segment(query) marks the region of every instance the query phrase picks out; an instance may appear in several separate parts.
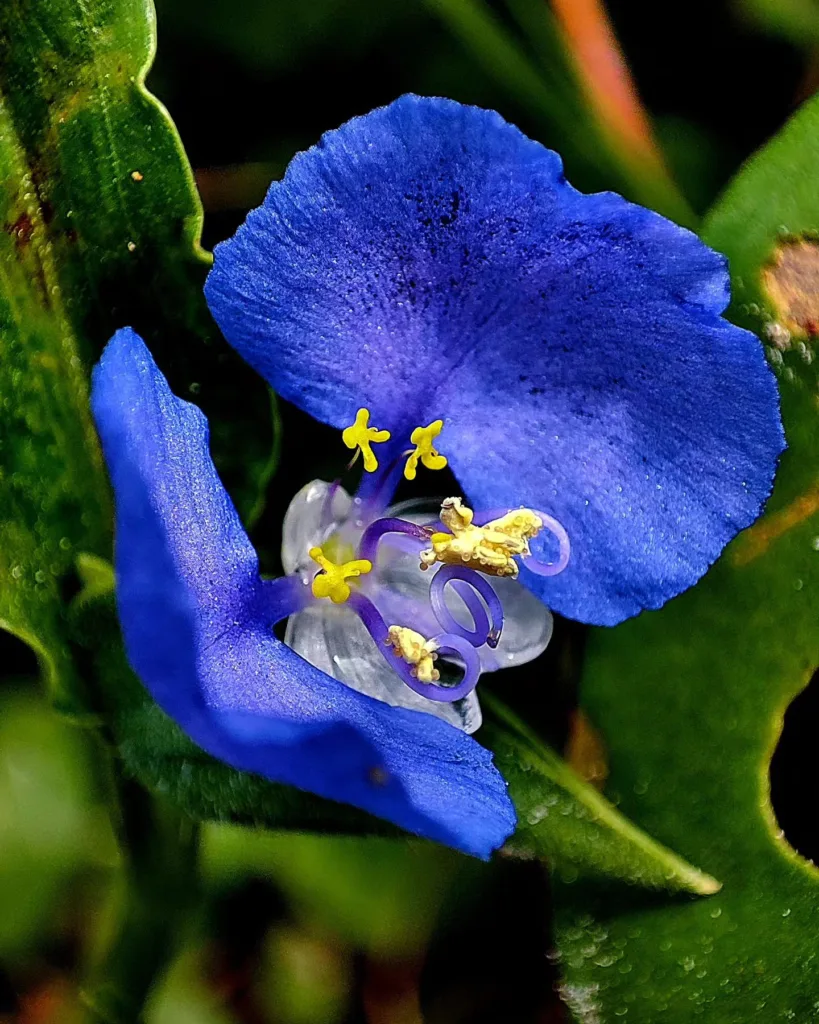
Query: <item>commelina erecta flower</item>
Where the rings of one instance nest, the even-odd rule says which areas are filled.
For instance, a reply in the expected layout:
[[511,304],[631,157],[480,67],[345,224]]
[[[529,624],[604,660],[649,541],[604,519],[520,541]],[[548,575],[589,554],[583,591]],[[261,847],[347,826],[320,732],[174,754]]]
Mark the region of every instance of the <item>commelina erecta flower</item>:
[[[217,247],[205,294],[225,337],[282,397],[342,432],[338,452],[356,453],[364,472],[353,497],[336,482],[312,481],[293,499],[283,527],[283,578],[268,581],[210,460],[204,416],[173,395],[142,341],[129,328],[116,333],[95,372],[92,402],[116,496],[118,605],[130,662],[154,697],[200,746],[233,766],[364,808],[409,830],[486,858],[514,829],[515,813],[490,754],[470,735],[481,722],[475,686],[480,673],[527,661],[545,648],[551,633],[550,608],[582,622],[610,625],[663,603],[696,582],[735,534],[754,520],[767,496],[783,441],[775,383],[756,337],[721,318],[729,297],[725,262],[690,232],[614,194],[581,195],[565,181],[559,158],[493,113],[446,100],[408,96],[345,125],[296,158],[233,238]],[[449,466],[461,491],[437,503],[392,504],[397,484]],[[285,643],[272,631],[287,618]]]

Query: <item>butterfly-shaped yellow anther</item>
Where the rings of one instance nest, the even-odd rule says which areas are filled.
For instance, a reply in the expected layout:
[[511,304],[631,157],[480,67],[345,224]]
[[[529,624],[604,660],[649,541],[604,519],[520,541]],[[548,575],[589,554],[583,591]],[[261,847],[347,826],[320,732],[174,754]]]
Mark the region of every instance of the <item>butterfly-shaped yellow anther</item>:
[[409,456],[404,471],[405,478],[411,481],[416,478],[419,460],[426,468],[433,470],[443,469],[447,464],[447,459],[438,453],[433,443],[443,429],[443,420],[439,419],[424,427],[418,427],[411,434],[410,441],[416,448]]
[[378,467],[378,461],[370,446],[374,443],[380,443],[388,441],[392,435],[386,430],[379,430],[368,425],[370,413],[368,409],[362,408],[357,411],[355,422],[342,431],[342,441],[349,449],[359,449],[363,456],[364,469],[368,472],[374,472]]
[[329,598],[333,603],[340,604],[346,602],[351,593],[351,588],[347,581],[368,573],[372,570],[372,563],[365,559],[359,559],[337,564],[326,557],[320,547],[312,547],[309,552],[310,557],[320,566],[321,571],[316,574],[312,582],[312,593],[317,598]]

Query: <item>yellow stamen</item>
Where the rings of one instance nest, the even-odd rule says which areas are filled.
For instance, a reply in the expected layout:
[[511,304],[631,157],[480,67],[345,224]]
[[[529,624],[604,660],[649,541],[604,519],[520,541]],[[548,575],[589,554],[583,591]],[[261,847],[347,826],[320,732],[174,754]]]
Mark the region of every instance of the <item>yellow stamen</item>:
[[392,647],[396,655],[412,666],[411,674],[423,683],[430,683],[437,682],[440,678],[440,674],[433,664],[437,658],[437,644],[431,640],[427,640],[420,634],[406,627],[395,625],[389,627],[388,636],[386,643]]
[[419,459],[426,468],[433,470],[441,470],[447,465],[447,459],[438,453],[432,442],[443,430],[443,420],[439,419],[424,427],[418,427],[412,432],[410,440],[412,444],[416,446],[414,451],[409,455],[404,472],[405,479],[412,481],[416,478]]
[[312,547],[309,552],[310,557],[319,565],[322,571],[318,572],[313,579],[312,586],[312,593],[317,598],[325,598],[329,597],[332,602],[338,604],[346,602],[352,592],[350,586],[346,581],[368,573],[372,570],[372,564],[369,560],[363,559],[348,561],[338,564],[327,558],[320,547]]
[[490,575],[516,577],[519,570],[513,556],[530,556],[529,541],[538,534],[544,523],[535,512],[525,508],[513,510],[481,527],[473,525],[473,512],[456,497],[444,499],[440,519],[451,532],[438,532],[431,536],[431,548],[421,551],[421,569],[427,569],[436,562],[466,566]]
[[374,443],[380,443],[388,441],[392,435],[386,430],[379,430],[368,425],[370,413],[368,409],[362,408],[357,411],[355,422],[342,431],[342,441],[349,449],[359,449],[363,456],[364,469],[368,472],[374,472],[378,467],[378,461],[370,446]]

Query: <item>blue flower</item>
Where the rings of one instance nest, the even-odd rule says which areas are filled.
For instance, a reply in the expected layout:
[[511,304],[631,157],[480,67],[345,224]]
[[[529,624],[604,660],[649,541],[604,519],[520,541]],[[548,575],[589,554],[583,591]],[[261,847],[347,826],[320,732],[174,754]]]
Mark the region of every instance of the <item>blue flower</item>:
[[383,472],[366,478],[362,496],[391,494],[390,468],[415,428],[442,419],[441,449],[474,508],[488,511],[526,506],[552,515],[568,532],[573,554],[565,572],[549,578],[522,569],[520,579],[555,611],[585,622],[608,625],[662,604],[697,581],[732,537],[755,519],[769,493],[783,440],[775,382],[757,338],[720,318],[729,298],[725,261],[686,230],[611,193],[581,195],[564,180],[560,159],[493,113],[442,99],[407,96],[325,135],[319,145],[298,156],[233,238],[217,247],[205,295],[227,339],[280,395],[329,425],[347,427],[362,407],[393,439],[382,445]]
[[[696,581],[735,533],[755,518],[768,494],[783,441],[775,384],[757,339],[720,318],[728,298],[724,261],[685,230],[612,194],[582,196],[565,183],[558,158],[492,113],[442,100],[408,96],[328,134],[317,147],[299,156],[234,238],[218,247],[205,290],[214,315],[230,341],[282,396],[343,432],[340,440],[363,462],[363,481],[353,497],[338,482],[311,481],[294,497],[283,526],[282,579],[262,580],[253,550],[210,461],[202,413],[173,396],[140,339],[129,329],[115,335],[95,373],[93,404],[117,499],[117,597],[129,660],[155,698],[205,750],[241,769],[356,805],[414,831],[484,857],[501,844],[514,826],[514,811],[489,754],[468,736],[481,724],[475,686],[481,673],[526,661],[543,651],[552,633],[549,607],[587,622],[609,624],[661,604]],[[392,506],[397,483],[450,466],[467,496]],[[287,618],[284,644],[272,630]]]

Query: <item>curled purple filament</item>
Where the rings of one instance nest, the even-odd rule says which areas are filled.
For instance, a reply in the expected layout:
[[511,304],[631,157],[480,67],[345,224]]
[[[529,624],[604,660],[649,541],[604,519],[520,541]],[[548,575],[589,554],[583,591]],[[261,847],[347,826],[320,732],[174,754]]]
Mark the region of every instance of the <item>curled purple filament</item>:
[[[432,579],[430,587],[430,600],[437,619],[443,629],[466,640],[475,647],[487,645],[491,648],[497,647],[503,627],[503,608],[499,598],[489,582],[476,571],[463,566],[442,565]],[[456,620],[446,603],[444,590],[451,583],[454,591],[465,605],[473,621],[472,629],[467,628]]]
[[404,683],[421,696],[433,701],[449,703],[459,700],[468,695],[477,684],[481,669],[479,658],[474,647],[460,636],[444,633],[431,638],[439,652],[453,655],[463,662],[464,672],[462,680],[453,686],[420,682],[412,672],[412,666],[395,653],[389,641],[389,630],[382,616],[372,601],[359,592],[351,594],[348,603],[357,613],[390,667],[397,673]]
[[557,540],[559,547],[557,560],[552,562],[543,562],[530,555],[521,559],[522,564],[529,570],[537,575],[549,577],[559,574],[565,569],[569,561],[571,549],[568,533],[559,521],[548,514],[535,510],[536,515],[542,520],[543,528],[552,534]]
[[376,563],[378,546],[382,538],[388,534],[403,534],[424,543],[428,543],[431,531],[408,521],[398,518],[380,518],[368,525],[361,538],[358,550],[358,557]]
[[[558,556],[555,561],[543,562],[531,555],[520,558],[524,566],[535,574],[547,577],[557,575],[565,569],[569,561],[571,549],[568,533],[557,519],[541,511],[531,509],[542,521],[542,528],[551,533],[558,543]],[[516,509],[498,509],[476,513],[474,521],[476,525],[485,526],[490,522],[501,518]]]

